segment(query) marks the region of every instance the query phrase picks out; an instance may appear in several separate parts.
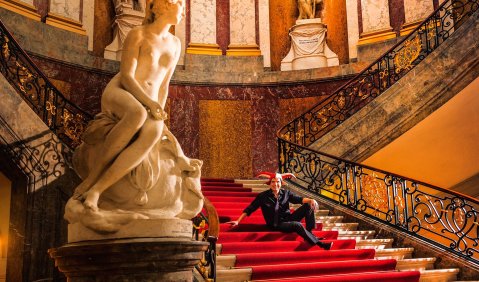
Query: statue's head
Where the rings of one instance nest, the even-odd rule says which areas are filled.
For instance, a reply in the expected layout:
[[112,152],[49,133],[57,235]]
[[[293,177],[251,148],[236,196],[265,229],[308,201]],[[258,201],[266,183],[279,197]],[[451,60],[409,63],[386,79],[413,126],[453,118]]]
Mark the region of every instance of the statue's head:
[[157,20],[158,18],[162,17],[166,17],[170,24],[178,24],[184,16],[185,4],[185,0],[147,0],[145,10],[145,18],[142,24],[150,24]]

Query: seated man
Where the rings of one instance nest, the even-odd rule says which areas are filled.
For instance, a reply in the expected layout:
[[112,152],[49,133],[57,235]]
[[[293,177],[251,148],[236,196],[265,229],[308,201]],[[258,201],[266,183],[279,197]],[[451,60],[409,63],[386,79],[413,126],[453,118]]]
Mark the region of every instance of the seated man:
[[[295,232],[311,244],[315,244],[327,250],[331,249],[332,243],[324,243],[319,240],[323,238],[318,238],[310,232],[316,226],[314,212],[318,207],[318,203],[313,199],[301,197],[288,190],[281,189],[284,178],[295,177],[290,173],[283,174],[262,172],[259,176],[265,176],[269,178],[270,189],[259,194],[253,201],[243,212],[237,220],[228,222],[230,224],[234,226],[238,225],[243,219],[261,207],[262,212],[266,223],[269,228],[276,231],[289,232]],[[292,213],[290,211],[289,203],[298,204],[302,203],[303,205]],[[306,228],[300,222],[302,218],[305,218]]]

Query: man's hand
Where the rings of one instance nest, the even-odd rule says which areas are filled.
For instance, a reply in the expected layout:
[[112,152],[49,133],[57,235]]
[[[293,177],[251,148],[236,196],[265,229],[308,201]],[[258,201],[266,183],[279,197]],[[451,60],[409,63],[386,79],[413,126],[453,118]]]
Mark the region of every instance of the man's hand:
[[236,226],[239,225],[239,221],[235,220],[237,221],[231,221],[225,223],[232,225],[230,226],[234,227]]
[[316,200],[312,199],[311,198],[310,205],[312,210],[314,211],[318,210],[319,206],[319,205]]

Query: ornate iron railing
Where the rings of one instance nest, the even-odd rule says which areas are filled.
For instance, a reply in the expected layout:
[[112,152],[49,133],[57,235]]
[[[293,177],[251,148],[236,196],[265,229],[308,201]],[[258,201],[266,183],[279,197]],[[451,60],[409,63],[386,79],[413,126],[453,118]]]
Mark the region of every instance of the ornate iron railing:
[[449,0],[444,3],[429,17],[412,32],[377,60],[331,95],[289,123],[280,130],[280,137],[299,145],[308,146],[358,111],[376,97],[385,91],[422,61],[452,35],[457,28],[479,7],[479,0]]
[[[206,211],[207,215],[203,214],[202,212],[193,219],[193,236],[196,240],[200,239],[200,233],[202,238],[202,240],[206,241],[210,244],[208,249],[206,250],[203,258],[197,266],[197,268],[202,275],[205,280],[212,281],[216,281],[216,244],[218,239],[219,231],[219,218],[216,210],[210,201],[206,197],[203,208]],[[201,230],[204,229],[204,232]]]
[[81,143],[81,135],[86,127],[92,116],[82,110],[63,96],[62,94],[37,67],[4,26],[3,22],[0,21],[0,71],[7,80],[23,99],[52,131],[67,145],[71,148],[74,148]]
[[299,177],[295,183],[312,192],[326,197],[336,202],[386,223],[410,234],[430,242],[479,264],[479,201],[473,198],[398,175],[345,160],[307,148],[313,143],[385,91],[417,65],[446,40],[479,8],[479,1],[463,0],[449,0],[440,5],[438,9],[411,33],[363,71],[327,98],[279,130],[278,134],[279,170],[283,172],[293,172]]

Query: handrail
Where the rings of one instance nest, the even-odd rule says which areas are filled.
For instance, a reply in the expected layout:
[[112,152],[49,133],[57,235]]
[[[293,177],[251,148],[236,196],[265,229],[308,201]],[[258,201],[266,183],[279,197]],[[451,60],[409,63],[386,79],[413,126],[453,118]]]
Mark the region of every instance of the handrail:
[[59,91],[33,62],[8,31],[0,19],[0,71],[10,84],[20,95],[23,99],[42,120],[59,138],[62,142],[73,149],[81,143],[81,135],[86,127],[92,116],[71,102]]
[[281,128],[277,133],[279,172],[291,172],[297,174],[297,179],[294,183],[307,190],[415,236],[438,246],[479,265],[479,201],[471,197],[392,173],[342,159],[313,149],[308,147],[392,86],[445,41],[479,8],[479,0],[448,0],[443,3],[412,32],[364,70],[325,99]]
[[205,252],[204,257],[197,266],[197,268],[202,275],[204,279],[211,281],[216,281],[216,244],[218,240],[219,232],[219,217],[215,208],[213,204],[205,196],[204,201],[203,209],[206,211],[207,215],[206,217],[202,212],[193,219],[193,223],[197,222],[196,226],[194,226],[194,236],[197,241],[199,238],[199,225],[207,225],[208,229],[203,234],[203,240],[207,241],[210,244],[208,248]]

